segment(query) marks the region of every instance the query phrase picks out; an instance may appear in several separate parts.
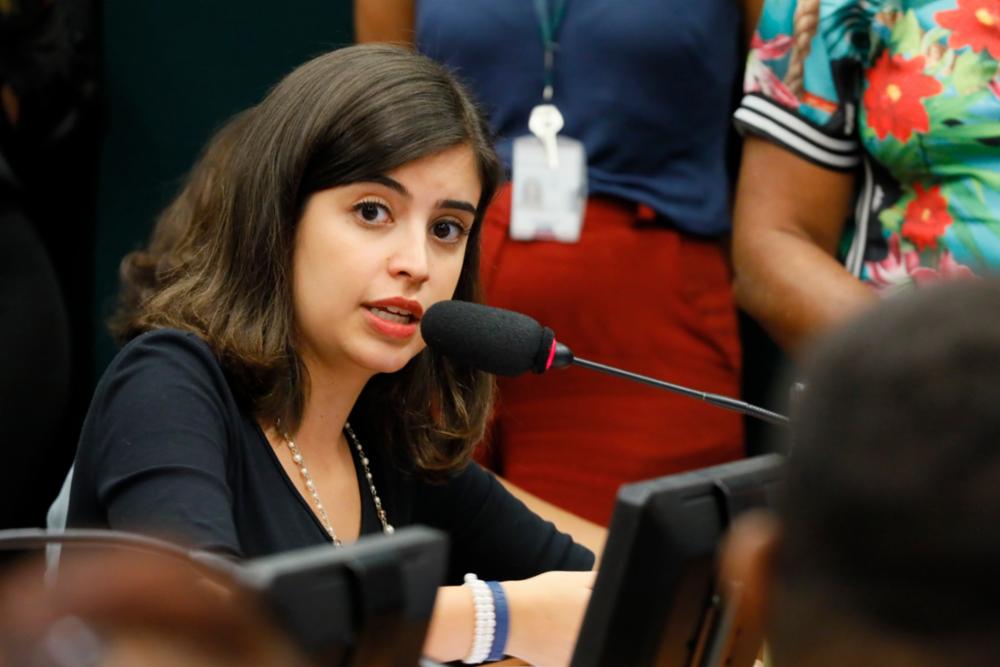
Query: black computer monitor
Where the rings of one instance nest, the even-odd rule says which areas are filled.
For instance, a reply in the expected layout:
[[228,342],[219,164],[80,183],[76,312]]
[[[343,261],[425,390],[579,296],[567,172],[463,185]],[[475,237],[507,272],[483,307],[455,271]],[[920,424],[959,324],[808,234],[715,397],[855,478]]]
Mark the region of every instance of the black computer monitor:
[[258,591],[296,642],[323,666],[412,667],[418,664],[437,592],[444,579],[448,550],[448,540],[444,533],[426,527],[407,527],[389,535],[363,537],[355,543],[339,548],[324,545],[251,560],[240,565],[237,577],[245,585]]
[[718,543],[733,517],[746,509],[771,505],[782,477],[782,456],[772,454],[623,486],[618,494],[600,567],[573,656],[571,667],[626,665],[630,667],[751,667],[760,647],[760,636],[739,626],[718,593],[715,574]]

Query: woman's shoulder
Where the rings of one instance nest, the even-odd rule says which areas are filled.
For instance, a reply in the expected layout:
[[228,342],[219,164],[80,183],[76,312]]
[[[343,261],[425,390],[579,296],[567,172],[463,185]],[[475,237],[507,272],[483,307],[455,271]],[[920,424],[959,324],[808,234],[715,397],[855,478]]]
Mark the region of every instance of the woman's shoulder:
[[194,333],[173,329],[162,328],[143,333],[126,343],[109,365],[95,390],[81,436],[81,443],[102,433],[141,433],[142,437],[121,436],[126,440],[156,441],[148,432],[171,433],[184,425],[197,424],[196,431],[216,433],[218,442],[226,442],[225,433],[233,431],[242,414],[221,366],[208,343]]
[[158,402],[169,399],[186,400],[192,395],[211,398],[226,409],[235,408],[232,392],[223,368],[209,343],[193,332],[169,328],[158,328],[139,335],[126,343],[108,366],[95,392],[95,400],[127,394],[135,396],[144,396],[148,401],[156,398]]
[[163,327],[149,330],[133,338],[123,345],[119,356],[132,351],[141,350],[145,351],[156,350],[181,354],[188,353],[193,354],[212,353],[210,345],[202,338],[193,332],[174,328]]
[[193,332],[170,328],[158,328],[143,333],[130,340],[122,347],[109,366],[109,371],[118,371],[138,365],[144,368],[162,367],[172,367],[221,373],[221,366],[209,343]]

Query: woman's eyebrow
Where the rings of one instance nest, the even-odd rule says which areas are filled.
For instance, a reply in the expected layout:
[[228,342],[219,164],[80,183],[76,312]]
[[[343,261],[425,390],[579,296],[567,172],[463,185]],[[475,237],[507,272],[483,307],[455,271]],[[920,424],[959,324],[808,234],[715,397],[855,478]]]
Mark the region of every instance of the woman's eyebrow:
[[407,197],[411,196],[408,190],[399,182],[392,178],[385,175],[375,175],[362,179],[362,182],[371,182],[383,185]]
[[467,201],[450,199],[445,199],[436,203],[436,208],[453,209],[465,211],[474,214],[477,212],[475,206]]
[[[388,176],[384,175],[376,175],[362,179],[363,182],[371,182],[383,185],[397,192],[406,197],[412,197],[403,184]],[[477,211],[476,206],[465,200],[445,199],[437,202],[435,207],[440,208],[460,210],[475,214]]]

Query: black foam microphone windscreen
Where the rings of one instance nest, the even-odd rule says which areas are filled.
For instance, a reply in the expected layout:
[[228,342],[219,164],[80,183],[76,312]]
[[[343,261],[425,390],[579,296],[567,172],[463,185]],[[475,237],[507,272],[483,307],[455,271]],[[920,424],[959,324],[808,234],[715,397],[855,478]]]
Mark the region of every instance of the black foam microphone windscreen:
[[456,361],[497,375],[514,376],[530,371],[541,373],[547,369],[552,355],[554,339],[554,332],[523,314],[473,303],[458,301],[441,301],[430,307],[421,320],[421,334],[427,345],[436,351]]

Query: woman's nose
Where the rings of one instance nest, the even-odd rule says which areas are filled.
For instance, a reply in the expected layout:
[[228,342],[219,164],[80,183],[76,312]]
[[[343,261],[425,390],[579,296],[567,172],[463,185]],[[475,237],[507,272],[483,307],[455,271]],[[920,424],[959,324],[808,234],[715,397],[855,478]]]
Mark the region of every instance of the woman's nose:
[[388,259],[388,270],[394,276],[404,277],[413,282],[424,282],[429,276],[429,264],[427,235],[423,225],[418,224],[402,225],[398,228],[401,232],[394,241],[394,246]]

